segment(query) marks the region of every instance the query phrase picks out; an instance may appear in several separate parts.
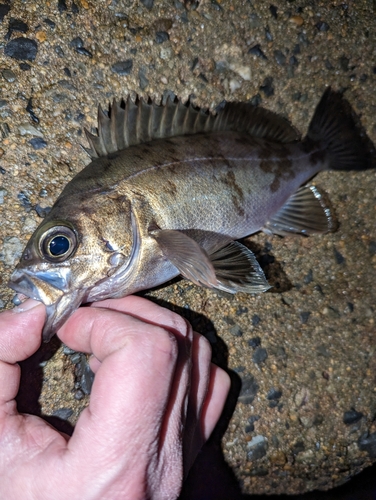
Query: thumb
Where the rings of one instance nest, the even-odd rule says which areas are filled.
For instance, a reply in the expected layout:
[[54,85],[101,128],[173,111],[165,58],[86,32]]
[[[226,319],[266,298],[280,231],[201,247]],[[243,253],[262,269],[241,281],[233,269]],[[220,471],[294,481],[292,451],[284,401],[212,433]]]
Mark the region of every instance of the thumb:
[[42,303],[32,299],[28,299],[18,307],[0,314],[0,360],[10,363],[14,363],[25,359],[35,352],[39,347],[41,343],[41,334],[46,315],[45,307]]

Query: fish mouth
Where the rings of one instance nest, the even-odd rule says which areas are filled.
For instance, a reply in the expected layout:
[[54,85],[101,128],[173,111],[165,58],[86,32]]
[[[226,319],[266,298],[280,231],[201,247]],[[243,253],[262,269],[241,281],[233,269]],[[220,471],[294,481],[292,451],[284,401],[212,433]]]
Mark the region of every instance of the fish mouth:
[[42,302],[47,306],[53,303],[62,296],[63,293],[67,293],[69,290],[69,274],[70,270],[62,268],[57,271],[46,271],[32,272],[25,270],[20,270],[16,269],[11,276],[8,286],[17,292],[25,295],[29,297]]
[[56,332],[65,322],[68,318],[82,303],[84,296],[84,291],[70,291],[68,287],[69,281],[69,269],[61,269],[56,272],[42,271],[44,272],[31,272],[16,269],[11,276],[8,286],[17,292],[41,302],[46,306],[46,319],[42,334],[44,342],[48,342]]
[[42,302],[39,292],[38,288],[32,279],[23,272],[15,271],[12,275],[10,280],[7,285],[12,289],[18,293],[22,294],[35,300]]

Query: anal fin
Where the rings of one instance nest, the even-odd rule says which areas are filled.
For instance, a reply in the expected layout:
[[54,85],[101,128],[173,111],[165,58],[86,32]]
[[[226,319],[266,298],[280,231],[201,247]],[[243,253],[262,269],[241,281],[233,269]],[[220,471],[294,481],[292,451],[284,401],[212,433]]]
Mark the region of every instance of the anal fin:
[[219,289],[231,293],[236,293],[242,291],[248,293],[258,293],[266,291],[270,287],[261,268],[252,252],[246,247],[238,242],[228,242],[228,238],[224,236],[225,246],[209,254],[192,238],[186,235],[183,231],[171,230],[157,230],[150,233],[156,240],[163,253],[179,271],[183,276],[198,285]]
[[307,185],[301,187],[296,193],[291,196],[283,206],[267,223],[263,229],[264,233],[284,235],[291,233],[299,233],[305,235],[335,231],[338,225],[332,209],[326,195],[319,190],[316,186],[311,185]]

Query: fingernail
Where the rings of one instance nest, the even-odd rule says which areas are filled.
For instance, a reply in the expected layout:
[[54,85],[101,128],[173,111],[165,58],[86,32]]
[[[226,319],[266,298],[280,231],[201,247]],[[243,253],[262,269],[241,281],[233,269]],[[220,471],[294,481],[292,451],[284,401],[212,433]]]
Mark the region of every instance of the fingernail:
[[33,299],[27,299],[27,300],[18,306],[14,307],[12,311],[16,313],[21,313],[32,309],[42,304],[40,301],[37,301]]

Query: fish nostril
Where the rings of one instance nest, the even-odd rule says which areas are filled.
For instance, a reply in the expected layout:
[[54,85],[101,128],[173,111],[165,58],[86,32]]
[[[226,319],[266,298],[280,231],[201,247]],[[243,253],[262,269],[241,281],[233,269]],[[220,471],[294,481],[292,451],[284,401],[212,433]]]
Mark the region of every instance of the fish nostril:
[[31,257],[31,253],[29,249],[26,249],[23,254],[23,260],[29,260]]

